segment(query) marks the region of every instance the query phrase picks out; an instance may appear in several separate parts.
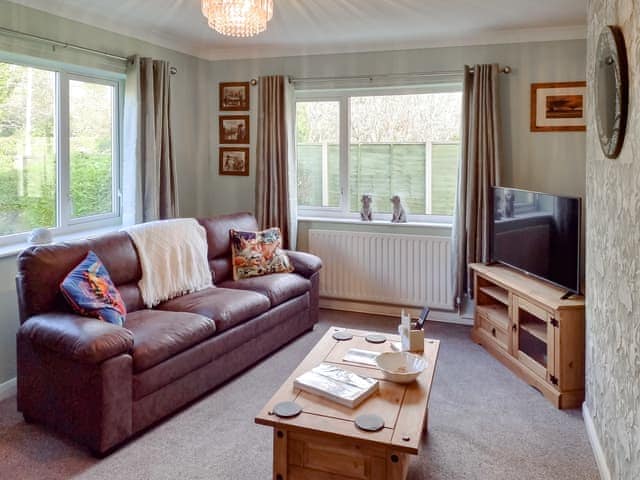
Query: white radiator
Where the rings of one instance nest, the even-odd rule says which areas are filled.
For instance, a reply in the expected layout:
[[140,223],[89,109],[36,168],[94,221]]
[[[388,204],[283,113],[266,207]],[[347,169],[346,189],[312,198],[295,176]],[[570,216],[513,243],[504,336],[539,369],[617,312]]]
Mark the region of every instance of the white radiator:
[[369,233],[310,229],[309,234],[309,251],[321,257],[324,266],[321,272],[320,293],[322,297],[327,298],[417,307],[427,306],[439,309],[453,309],[451,281],[451,240],[447,237]]

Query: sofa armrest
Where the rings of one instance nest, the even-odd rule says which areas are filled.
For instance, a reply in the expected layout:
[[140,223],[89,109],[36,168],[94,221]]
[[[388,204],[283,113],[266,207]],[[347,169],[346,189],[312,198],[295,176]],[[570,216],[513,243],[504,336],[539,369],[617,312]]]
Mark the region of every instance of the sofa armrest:
[[307,278],[311,277],[315,273],[319,271],[322,267],[322,260],[318,257],[312,254],[297,251],[287,250],[285,252],[290,259],[294,267],[295,272]]
[[18,334],[26,338],[35,345],[44,347],[68,358],[84,363],[95,364],[124,353],[130,352],[133,347],[133,334],[128,330],[122,327],[108,323],[98,319],[63,313],[48,313],[30,317],[20,328]]

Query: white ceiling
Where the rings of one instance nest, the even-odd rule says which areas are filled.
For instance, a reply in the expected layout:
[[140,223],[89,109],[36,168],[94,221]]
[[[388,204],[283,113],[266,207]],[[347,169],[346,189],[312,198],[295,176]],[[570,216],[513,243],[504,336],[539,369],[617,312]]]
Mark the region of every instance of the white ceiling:
[[253,38],[239,39],[224,37],[209,29],[200,11],[200,0],[58,0],[11,0],[14,2],[204,58],[210,59],[267,57],[308,54],[402,49],[438,46],[450,46],[584,38],[586,31],[586,0],[274,0],[274,15],[265,32]]

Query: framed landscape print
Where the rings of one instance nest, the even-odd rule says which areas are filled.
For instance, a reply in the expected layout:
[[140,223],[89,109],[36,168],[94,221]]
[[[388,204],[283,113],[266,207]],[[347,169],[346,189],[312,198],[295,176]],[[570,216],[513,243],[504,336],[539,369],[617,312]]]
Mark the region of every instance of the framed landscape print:
[[248,176],[249,174],[249,148],[243,147],[221,147],[219,150],[219,175]]
[[219,84],[219,109],[222,111],[248,111],[250,106],[250,82],[228,82]]
[[233,116],[219,116],[219,144],[250,144],[249,129],[249,115],[235,115]]
[[568,131],[586,131],[585,108],[586,82],[579,82],[537,83],[531,85],[531,132]]

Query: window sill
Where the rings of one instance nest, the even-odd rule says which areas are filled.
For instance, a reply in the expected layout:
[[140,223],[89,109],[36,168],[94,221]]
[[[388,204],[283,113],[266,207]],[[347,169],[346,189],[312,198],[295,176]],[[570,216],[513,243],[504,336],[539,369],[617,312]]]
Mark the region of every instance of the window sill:
[[312,216],[298,216],[298,222],[306,222],[329,223],[344,224],[363,225],[388,226],[392,228],[414,227],[419,227],[440,228],[449,230],[452,228],[452,224],[448,223],[430,222],[417,222],[395,223],[388,221],[381,220],[363,221],[358,219],[348,218],[316,217]]
[[[111,226],[85,230],[54,236],[52,244],[70,241],[81,240],[117,231],[118,231],[124,227],[121,225],[111,225]],[[26,241],[0,246],[0,258],[4,258],[16,256],[23,250],[31,245]]]

